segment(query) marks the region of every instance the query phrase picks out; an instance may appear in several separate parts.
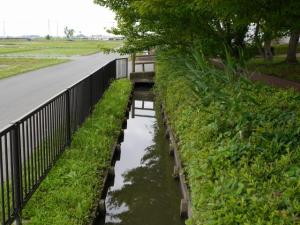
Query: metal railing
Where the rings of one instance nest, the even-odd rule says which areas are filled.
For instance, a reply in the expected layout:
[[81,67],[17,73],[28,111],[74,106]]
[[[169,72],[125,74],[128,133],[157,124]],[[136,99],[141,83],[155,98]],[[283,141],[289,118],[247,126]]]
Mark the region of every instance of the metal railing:
[[11,225],[15,220],[17,224],[21,224],[21,212],[25,205],[39,186],[66,147],[70,145],[72,136],[75,132],[89,115],[95,105],[100,99],[112,80],[121,77],[128,75],[128,58],[114,60],[97,71],[56,96],[0,132],[0,197],[1,201],[0,210],[0,224],[5,225]]

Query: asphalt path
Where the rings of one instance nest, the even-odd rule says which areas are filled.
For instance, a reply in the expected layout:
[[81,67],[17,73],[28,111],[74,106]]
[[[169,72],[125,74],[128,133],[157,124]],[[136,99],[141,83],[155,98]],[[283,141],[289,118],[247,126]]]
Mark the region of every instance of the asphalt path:
[[59,93],[63,91],[85,77],[88,76],[109,62],[120,56],[116,54],[106,54],[98,53],[93,55],[80,57],[70,62],[65,63],[41,69],[0,80],[0,131],[39,106]]

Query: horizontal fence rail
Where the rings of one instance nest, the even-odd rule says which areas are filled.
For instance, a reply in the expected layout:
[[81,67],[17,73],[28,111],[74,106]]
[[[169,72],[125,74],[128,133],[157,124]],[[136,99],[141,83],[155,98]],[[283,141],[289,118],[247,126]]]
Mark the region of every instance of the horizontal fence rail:
[[11,225],[15,220],[18,225],[21,221],[21,211],[60,156],[69,144],[70,145],[72,136],[90,114],[94,106],[101,98],[113,79],[119,78],[128,76],[128,59],[125,58],[112,61],[97,71],[58,95],[7,128],[0,132],[0,197],[1,201],[0,210],[0,220],[2,225]]

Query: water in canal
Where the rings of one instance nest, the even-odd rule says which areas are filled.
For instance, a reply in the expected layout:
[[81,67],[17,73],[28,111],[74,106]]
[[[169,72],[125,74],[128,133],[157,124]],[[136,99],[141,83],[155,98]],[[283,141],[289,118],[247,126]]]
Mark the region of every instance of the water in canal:
[[168,153],[169,147],[169,141],[164,137],[165,129],[160,118],[156,114],[154,108],[153,94],[150,89],[146,90],[144,88],[135,90],[133,97],[132,105],[127,127],[124,134],[124,140],[121,144],[121,156],[120,161],[116,162],[115,169],[115,179],[114,184],[109,190],[106,199],[106,215],[105,220],[97,224],[114,225],[112,224],[129,225],[184,225],[183,220],[179,217],[181,196],[178,182],[172,177],[173,167],[173,162]]

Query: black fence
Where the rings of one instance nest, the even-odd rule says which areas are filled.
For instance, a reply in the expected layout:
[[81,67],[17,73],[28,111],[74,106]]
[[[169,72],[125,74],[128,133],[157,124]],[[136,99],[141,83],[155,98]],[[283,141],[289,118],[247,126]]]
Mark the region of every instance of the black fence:
[[72,135],[90,114],[94,106],[100,99],[112,80],[121,77],[128,76],[128,59],[118,59],[109,63],[91,75],[82,80],[39,107],[12,125],[0,132],[0,197],[1,201],[0,218],[2,225],[7,225],[12,224],[15,220],[18,225],[21,219],[21,211],[64,150],[70,144]]

